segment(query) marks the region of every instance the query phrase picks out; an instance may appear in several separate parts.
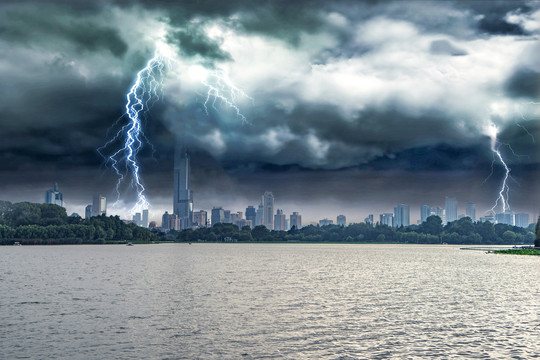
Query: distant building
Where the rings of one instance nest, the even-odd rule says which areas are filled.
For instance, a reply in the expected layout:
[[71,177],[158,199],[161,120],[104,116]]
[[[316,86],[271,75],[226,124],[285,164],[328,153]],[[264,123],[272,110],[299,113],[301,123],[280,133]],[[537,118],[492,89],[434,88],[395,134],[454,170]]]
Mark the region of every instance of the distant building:
[[203,210],[199,210],[201,211],[195,212],[193,214],[193,224],[199,227],[207,227],[207,211]]
[[480,217],[479,221],[482,222],[490,222],[494,224],[496,223],[494,215],[487,215],[483,217]]
[[270,230],[274,228],[273,224],[274,218],[273,210],[274,208],[274,197],[272,192],[268,191],[266,191],[262,197],[263,211],[263,221],[262,225],[266,226]]
[[290,226],[291,230],[294,226],[297,229],[301,229],[302,227],[302,218],[299,212],[293,212],[290,216]]
[[222,207],[215,207],[212,209],[211,216],[211,222],[212,226],[213,226],[218,223],[223,223],[225,218],[224,211]]
[[264,207],[262,203],[263,202],[261,202],[256,211],[256,217],[255,226],[258,226],[263,225],[264,211]]
[[93,197],[92,212],[92,216],[97,216],[106,215],[106,211],[107,205],[106,197],[100,194],[95,194]]
[[162,216],[162,228],[165,230],[180,230],[180,220],[177,214],[172,213],[172,214],[167,213],[169,212],[164,212],[166,213]]
[[513,212],[509,211],[505,211],[507,212],[495,214],[495,217],[496,223],[500,224],[504,224],[513,226],[514,224],[514,216]]
[[382,225],[386,225],[392,227],[394,222],[393,215],[392,213],[382,213],[384,214],[380,214],[380,224]]
[[528,227],[530,223],[529,214],[525,213],[516,213],[515,216],[515,226],[521,227],[524,228]]
[[85,219],[90,219],[92,216],[93,211],[92,209],[92,205],[87,205],[85,209]]
[[343,215],[338,215],[337,218],[336,224],[340,226],[346,226],[346,217]]
[[224,216],[222,222],[223,223],[232,223],[231,214],[231,210],[224,210]]
[[247,226],[251,228],[252,228],[252,222],[253,221],[240,218],[235,223],[236,227],[237,225],[239,229],[242,230],[243,227]]
[[369,225],[373,225],[374,223],[374,218],[373,214],[369,214],[364,220],[365,223]]
[[457,199],[452,197],[446,197],[445,200],[445,207],[446,223],[452,222],[457,220],[458,218],[458,206]]
[[327,219],[323,219],[319,220],[319,226],[324,226],[331,225],[333,224],[333,220]]
[[149,211],[148,209],[144,209],[142,213],[142,219],[140,227],[141,226],[145,228],[148,228],[149,215]]
[[428,205],[421,205],[420,212],[420,222],[422,223],[426,221],[427,219],[431,214],[431,207]]
[[149,229],[154,229],[158,226],[157,225],[155,221],[151,221],[149,224]]
[[287,230],[286,227],[286,217],[284,213],[283,215],[283,210],[277,209],[276,213],[274,216],[274,230],[283,231]]
[[473,222],[476,221],[476,216],[475,203],[473,202],[467,202],[466,205],[466,216],[470,217]]
[[252,206],[247,206],[245,214],[246,220],[251,220],[253,225],[254,224],[256,223],[256,209]]
[[410,212],[409,205],[401,204],[398,205],[398,206],[394,208],[394,221],[393,223],[395,227],[399,227],[403,226],[405,227],[410,225]]
[[193,217],[193,192],[190,186],[190,176],[191,172],[190,165],[190,155],[177,144],[175,149],[174,164],[174,190],[173,213],[177,215],[180,220],[181,229],[187,229],[192,227]]
[[63,207],[63,195],[62,193],[58,191],[58,187],[57,183],[54,183],[53,188],[46,191],[45,194],[45,203],[48,204],[54,204]]
[[137,226],[141,226],[142,221],[141,220],[141,213],[135,213],[137,214],[133,215],[132,219],[133,223],[137,225]]
[[169,215],[170,215],[167,211],[163,214],[162,219],[162,229],[169,229]]

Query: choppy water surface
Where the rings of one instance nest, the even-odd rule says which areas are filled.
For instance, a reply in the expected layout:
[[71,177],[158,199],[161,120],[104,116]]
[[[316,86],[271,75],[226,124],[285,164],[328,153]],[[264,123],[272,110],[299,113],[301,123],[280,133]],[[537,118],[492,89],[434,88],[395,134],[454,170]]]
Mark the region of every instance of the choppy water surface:
[[358,359],[453,358],[528,359],[540,356],[540,257],[485,254],[481,251],[463,251],[450,246],[375,245],[156,244],[132,246],[42,246],[0,247],[0,359],[261,359]]

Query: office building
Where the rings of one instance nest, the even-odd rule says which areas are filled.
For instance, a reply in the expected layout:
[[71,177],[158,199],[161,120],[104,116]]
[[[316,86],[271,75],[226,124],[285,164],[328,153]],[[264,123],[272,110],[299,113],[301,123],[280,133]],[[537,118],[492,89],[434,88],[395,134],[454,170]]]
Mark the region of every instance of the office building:
[[343,215],[338,215],[337,218],[336,224],[340,226],[346,226],[346,217]]
[[321,226],[333,225],[333,220],[327,219],[322,219],[320,220],[319,221],[319,226],[323,227]]
[[267,228],[271,230],[275,227],[273,225],[274,219],[274,215],[273,211],[274,207],[274,197],[272,192],[268,191],[266,191],[262,197],[263,211],[263,221],[262,225],[266,226]]
[[514,215],[512,211],[504,211],[506,212],[496,214],[495,217],[495,222],[499,224],[514,225]]
[[215,207],[212,209],[211,216],[211,222],[212,226],[213,226],[218,223],[223,223],[224,221],[225,216],[224,215],[224,209],[221,207]]
[[393,218],[393,214],[391,213],[382,213],[384,214],[380,214],[380,224],[382,225],[393,226],[394,221]]
[[445,222],[447,223],[455,221],[458,219],[458,206],[457,199],[452,197],[446,197],[445,200],[445,217],[446,215]]
[[141,226],[145,228],[148,228],[149,222],[149,211],[148,209],[144,209],[142,213],[142,219],[140,227]]
[[193,193],[190,186],[190,155],[184,150],[182,150],[178,143],[175,150],[174,169],[174,190],[173,213],[177,215],[181,224],[183,230],[191,227],[193,222]]
[[132,219],[133,223],[137,225],[137,226],[141,226],[142,221],[141,220],[141,213],[135,213],[137,214],[133,215]]
[[245,214],[246,220],[251,220],[253,225],[254,224],[256,223],[256,209],[252,206],[247,206]]
[[102,194],[95,194],[93,197],[92,212],[92,216],[97,216],[106,215],[106,210],[107,204],[106,197],[101,195]]
[[85,209],[85,219],[90,219],[92,216],[92,205],[87,205]]
[[168,212],[164,212],[166,213],[162,216],[162,228],[165,230],[180,230],[180,221],[179,217],[175,214],[169,214]]
[[274,216],[274,230],[283,231],[287,230],[286,225],[286,217],[284,213],[283,214],[283,210],[277,209],[276,213]]
[[394,223],[393,223],[395,227],[399,227],[403,226],[405,227],[410,225],[410,210],[408,205],[403,204],[399,204],[398,206],[394,208]]
[[516,213],[515,216],[515,226],[526,228],[528,227],[530,223],[529,224],[530,219],[529,218],[529,214],[525,213]]
[[53,188],[46,191],[45,196],[45,203],[48,204],[54,204],[63,207],[63,195],[62,193],[58,191],[58,187],[57,183],[54,183]]
[[374,218],[373,214],[369,214],[368,217],[367,217],[364,219],[365,223],[369,225],[373,225],[374,223]]
[[420,212],[420,222],[422,223],[426,221],[427,219],[431,214],[431,207],[428,205],[421,205]]
[[298,213],[300,212],[293,212],[290,216],[290,226],[291,230],[294,226],[297,229],[301,229],[302,227],[302,219],[301,214]]
[[207,227],[207,211],[203,210],[199,210],[201,211],[195,212],[193,214],[193,225],[200,227]]
[[468,216],[473,222],[476,221],[476,216],[475,203],[471,202],[467,202],[466,205],[466,216]]
[[258,226],[263,225],[264,209],[262,202],[260,203],[256,211],[256,217],[255,226]]
[[224,217],[222,221],[222,223],[231,223],[233,222],[231,218],[231,210],[224,210]]

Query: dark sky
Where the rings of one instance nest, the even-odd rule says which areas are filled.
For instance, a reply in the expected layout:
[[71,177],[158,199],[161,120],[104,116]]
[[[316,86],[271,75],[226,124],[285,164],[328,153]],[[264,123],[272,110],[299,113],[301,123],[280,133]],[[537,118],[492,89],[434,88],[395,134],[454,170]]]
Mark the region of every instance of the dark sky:
[[[195,207],[208,210],[217,205],[237,211],[258,203],[264,190],[274,191],[277,208],[304,213],[304,223],[344,213],[350,221],[361,221],[370,213],[390,212],[397,203],[411,204],[411,219],[417,220],[421,203],[443,207],[445,195],[457,197],[461,214],[466,201],[476,202],[479,217],[494,205],[505,172],[497,161],[489,178],[494,157],[490,147],[495,128],[501,151],[511,169],[509,199],[512,210],[537,216],[540,205],[538,182],[540,171],[540,2],[534,1],[178,1],[1,1],[0,11],[0,200],[42,202],[44,192],[57,180],[69,212],[83,213],[94,192],[102,192],[114,203],[116,178],[97,151],[127,120],[123,115],[126,93],[140,70],[159,48],[173,60],[166,73],[161,98],[145,116],[145,135],[155,148],[145,147],[139,156],[153,219],[172,208],[172,169],[175,138],[183,140],[191,150]],[[238,97],[238,107],[248,122],[243,122],[233,109],[218,101],[216,107],[204,112],[205,87],[199,82],[200,69],[220,69],[250,97]],[[120,202],[108,212],[127,216],[134,201],[134,192],[124,185]]]

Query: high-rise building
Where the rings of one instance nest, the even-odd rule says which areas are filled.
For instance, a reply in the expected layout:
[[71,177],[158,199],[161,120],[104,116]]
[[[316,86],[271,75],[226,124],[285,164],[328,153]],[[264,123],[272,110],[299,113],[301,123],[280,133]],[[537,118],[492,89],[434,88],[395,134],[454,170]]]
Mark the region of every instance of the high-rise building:
[[177,214],[169,214],[168,212],[164,212],[166,213],[162,216],[162,228],[165,230],[180,230],[180,220]]
[[101,195],[102,194],[95,194],[93,197],[92,212],[92,216],[97,216],[106,215],[106,208],[107,206],[106,197]]
[[85,219],[90,219],[92,216],[92,205],[87,205],[85,209]]
[[291,230],[294,226],[297,230],[298,229],[302,228],[302,219],[301,214],[298,213],[300,212],[293,212],[290,216],[290,224]]
[[193,193],[190,186],[190,175],[191,171],[190,166],[190,157],[188,153],[183,150],[181,152],[181,148],[178,143],[175,150],[174,177],[174,190],[173,213],[177,215],[181,223],[182,229],[186,229],[191,227],[193,222]]
[[410,212],[409,205],[402,204],[398,204],[398,206],[394,208],[394,225],[395,227],[399,227],[403,226],[405,227],[410,225]]
[[515,226],[525,228],[529,226],[529,214],[525,213],[516,213],[515,216]]
[[163,214],[162,219],[162,226],[160,226],[164,229],[169,229],[168,224],[169,226],[169,219],[168,221],[169,215],[169,214],[167,211]]
[[283,210],[277,209],[276,213],[274,216],[274,230],[283,231],[287,230],[286,227],[286,217],[284,213],[283,214]]
[[222,207],[215,207],[212,209],[211,216],[211,222],[212,226],[213,226],[218,223],[223,223],[224,221],[224,211]]
[[148,228],[149,220],[149,211],[148,209],[144,209],[142,213],[142,217],[141,226],[145,228]]
[[373,214],[369,214],[368,217],[367,217],[364,219],[365,223],[369,225],[373,225],[374,223],[374,218]]
[[207,212],[204,210],[199,210],[201,211],[195,212],[193,214],[193,224],[199,227],[207,227]]
[[253,225],[254,224],[256,223],[256,210],[253,206],[249,206],[246,208],[245,217],[246,215],[246,220],[251,220]]
[[393,214],[391,213],[382,213],[384,214],[380,214],[380,224],[382,225],[393,226],[394,221]]
[[274,216],[273,212],[274,206],[274,197],[272,192],[268,191],[266,191],[262,197],[263,211],[263,221],[262,225],[266,226],[267,228],[271,230],[275,227],[273,225]]
[[222,223],[232,223],[231,214],[231,210],[224,210],[224,217],[222,221]]
[[53,188],[46,191],[45,196],[45,203],[48,204],[54,204],[63,207],[63,195],[62,193],[58,191],[58,187],[57,183],[54,183]]
[[262,202],[260,203],[256,211],[256,217],[255,226],[258,226],[263,225],[264,211],[264,207],[262,203]]
[[476,217],[475,204],[474,202],[467,202],[466,205],[466,216],[468,216],[473,222],[476,221]]
[[430,215],[431,213],[431,207],[428,205],[421,205],[420,214],[420,221],[421,223],[425,222]]
[[346,226],[346,217],[343,215],[338,215],[337,218],[336,224],[340,226]]
[[457,199],[452,197],[446,197],[445,200],[445,207],[446,223],[452,222],[457,220],[458,218],[458,206]]
[[137,226],[141,226],[142,223],[141,218],[141,213],[135,213],[135,215],[133,215],[132,219],[133,223],[137,225]]
[[499,224],[514,225],[514,215],[512,211],[504,211],[506,212],[496,214],[495,217],[496,222]]

